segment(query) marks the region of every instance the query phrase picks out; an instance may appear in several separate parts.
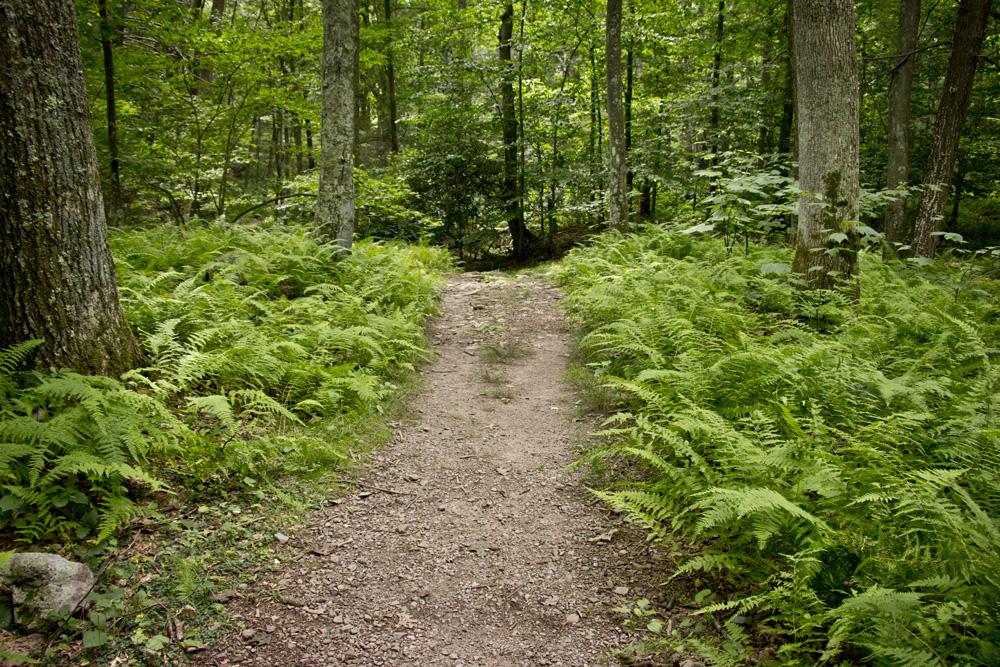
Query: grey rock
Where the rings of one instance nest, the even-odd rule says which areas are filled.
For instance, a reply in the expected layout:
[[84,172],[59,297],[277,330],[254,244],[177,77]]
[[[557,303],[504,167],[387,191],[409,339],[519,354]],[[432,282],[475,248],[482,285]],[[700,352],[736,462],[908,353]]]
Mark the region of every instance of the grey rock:
[[14,607],[14,623],[30,631],[39,631],[53,628],[58,621],[48,619],[49,615],[65,607],[75,609],[89,592],[94,582],[93,573],[86,565],[70,561],[54,554],[28,552],[13,554],[0,574],[12,590]]

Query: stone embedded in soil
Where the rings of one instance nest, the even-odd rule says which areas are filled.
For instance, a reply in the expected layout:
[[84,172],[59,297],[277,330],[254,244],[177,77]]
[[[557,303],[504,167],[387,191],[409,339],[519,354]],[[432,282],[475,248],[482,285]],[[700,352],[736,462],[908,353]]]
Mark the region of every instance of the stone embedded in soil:
[[53,629],[58,623],[58,611],[64,607],[75,610],[89,592],[94,582],[93,573],[86,565],[67,560],[55,554],[31,552],[13,554],[7,561],[0,572],[0,578],[8,584],[12,592],[14,623],[30,631]]

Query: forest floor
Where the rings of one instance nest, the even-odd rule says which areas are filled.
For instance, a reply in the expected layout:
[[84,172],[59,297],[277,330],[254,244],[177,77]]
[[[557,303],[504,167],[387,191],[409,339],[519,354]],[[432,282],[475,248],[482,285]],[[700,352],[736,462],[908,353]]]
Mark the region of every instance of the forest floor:
[[[450,277],[438,315],[426,329],[437,359],[423,369],[424,387],[411,406],[412,421],[398,427],[393,443],[378,452],[353,492],[308,516],[297,530],[278,536],[281,567],[256,581],[244,598],[230,600],[231,632],[194,658],[199,665],[325,666],[329,665],[576,666],[614,664],[613,651],[650,635],[623,627],[624,614],[613,609],[648,597],[659,611],[665,626],[675,626],[688,611],[677,603],[677,593],[659,585],[671,570],[667,555],[648,548],[640,533],[587,495],[582,474],[565,472],[596,423],[587,419],[564,378],[569,362],[571,332],[558,307],[560,292],[538,276],[470,273]],[[678,664],[645,657],[631,664]]]

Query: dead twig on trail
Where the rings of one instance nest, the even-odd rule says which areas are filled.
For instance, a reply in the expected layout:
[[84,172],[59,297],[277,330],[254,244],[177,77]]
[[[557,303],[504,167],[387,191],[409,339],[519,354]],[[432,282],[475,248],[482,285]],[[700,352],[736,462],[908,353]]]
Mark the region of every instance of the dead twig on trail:
[[350,481],[346,483],[377,491],[397,495],[406,495],[411,496],[416,495],[414,493],[384,488],[358,481]]

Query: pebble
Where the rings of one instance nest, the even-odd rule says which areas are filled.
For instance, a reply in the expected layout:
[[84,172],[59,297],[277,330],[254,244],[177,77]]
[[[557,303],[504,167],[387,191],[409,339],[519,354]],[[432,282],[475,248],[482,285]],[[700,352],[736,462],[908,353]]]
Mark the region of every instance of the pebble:
[[275,539],[281,544],[285,544],[288,543],[290,538],[286,535],[279,532],[274,534]]

